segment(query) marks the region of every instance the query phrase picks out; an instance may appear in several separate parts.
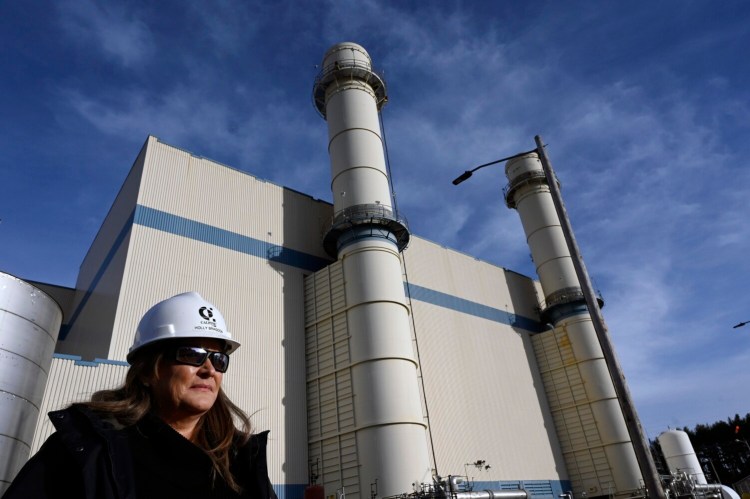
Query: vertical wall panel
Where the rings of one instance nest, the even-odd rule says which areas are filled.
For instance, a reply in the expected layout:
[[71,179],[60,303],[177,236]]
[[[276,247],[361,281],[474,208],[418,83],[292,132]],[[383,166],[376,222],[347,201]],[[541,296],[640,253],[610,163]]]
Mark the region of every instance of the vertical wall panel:
[[343,489],[348,496],[359,497],[359,465],[355,435],[354,393],[352,392],[345,296],[343,292],[343,274],[340,262],[336,262],[305,279],[306,317],[307,378],[309,458],[312,463],[319,463],[321,474],[320,483],[324,486],[326,495],[340,494]]
[[155,141],[154,137],[149,137],[139,154],[83,261],[77,280],[75,296],[70,311],[70,316],[65,318],[67,327],[61,331],[56,349],[58,353],[78,355],[87,359],[106,358],[109,351],[115,314],[117,309],[130,238],[130,230],[144,166],[150,149]]
[[74,402],[87,401],[95,391],[115,388],[124,382],[127,366],[116,363],[102,362],[88,362],[57,355],[52,360],[47,386],[40,409],[39,419],[32,444],[32,454],[36,452],[50,434],[54,432],[54,428],[47,415],[51,411],[64,408]]
[[[309,478],[305,443],[307,439],[304,367],[305,363],[302,277],[311,271],[281,263],[290,249],[324,260],[319,228],[330,216],[330,205],[154,140],[150,149],[138,202],[154,220],[152,227],[134,223],[122,294],[115,323],[110,358],[123,359],[129,347],[137,321],[150,306],[160,300],[184,291],[195,290],[221,310],[233,335],[242,345],[232,356],[231,367],[224,380],[224,387],[232,399],[251,416],[257,430],[269,429],[269,466],[273,483],[304,485]],[[173,223],[173,233],[159,228]]]
[[532,341],[548,400],[567,465],[573,490],[588,491],[593,494],[606,493],[614,489],[614,478],[605,453],[597,425],[586,395],[583,381],[566,332],[561,327],[534,336]]
[[[531,279],[417,238],[404,252],[405,268],[410,285],[442,293],[434,298],[435,303],[417,299],[410,300],[424,383],[424,394],[438,471],[442,475],[471,473],[470,477],[483,482],[515,480],[565,480],[567,476],[531,342],[531,331],[513,326],[521,315],[531,323],[538,315],[536,289]],[[464,464],[484,459],[492,468],[479,470]],[[480,316],[483,310],[495,311],[487,317]]]
[[[429,424],[437,459],[438,471],[443,475],[465,473],[465,463],[481,458],[491,465],[491,469],[473,473],[472,478],[485,483],[539,479],[549,488],[549,481],[567,480],[562,455],[536,363],[530,333],[496,321],[474,316],[468,312],[412,298],[411,304],[422,372],[425,381],[426,407],[430,412]],[[527,316],[535,314],[536,288],[531,280],[419,239],[414,239],[405,255],[407,275],[411,284],[508,312],[509,322],[520,311]],[[332,401],[320,393],[330,363],[330,324],[338,340],[334,357],[337,363],[345,351],[346,327],[345,314],[336,314],[336,310],[346,308],[334,298],[339,288],[339,264],[335,263],[306,279],[307,342],[310,460],[324,459],[326,493],[331,495],[341,488],[346,471],[326,453],[326,447],[312,435],[324,424],[313,407],[313,398],[323,415],[331,413],[324,407]],[[338,368],[336,383],[338,390],[338,422],[342,429],[353,416],[343,402],[349,399],[349,389],[342,377],[348,370]]]

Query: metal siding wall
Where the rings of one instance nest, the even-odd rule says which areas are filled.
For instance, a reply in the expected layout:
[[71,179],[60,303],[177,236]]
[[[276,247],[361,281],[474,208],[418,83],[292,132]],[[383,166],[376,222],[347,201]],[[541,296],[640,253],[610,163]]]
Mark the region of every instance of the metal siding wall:
[[309,461],[317,466],[319,483],[324,486],[326,495],[340,494],[343,489],[349,497],[360,497],[359,482],[359,465],[355,435],[354,398],[352,390],[349,349],[349,333],[347,327],[343,269],[340,262],[336,262],[305,279],[306,358],[308,415]]
[[[209,243],[134,223],[109,358],[124,360],[140,316],[154,303],[180,292],[195,290],[221,310],[233,335],[242,345],[232,356],[231,367],[224,379],[224,388],[231,399],[252,416],[253,424],[259,431],[269,429],[269,469],[273,484],[304,485],[308,480],[304,338],[304,303],[303,276],[311,272],[273,261],[271,251],[288,251],[291,241],[301,244],[293,249],[324,258],[319,229],[320,221],[330,218],[330,205],[158,142],[149,143],[148,161],[144,170],[139,206],[162,211],[164,216],[183,217],[188,222],[206,224],[200,227],[214,243]],[[268,244],[269,254],[255,256],[221,246],[223,237],[253,238]],[[302,240],[296,232],[303,225],[318,236]]]
[[[469,473],[476,481],[521,480],[565,480],[566,473],[533,353],[529,332],[494,321],[412,299],[412,310],[418,343],[438,470],[441,475]],[[510,282],[506,270],[423,240],[415,239],[403,255],[410,283],[475,302],[513,314],[522,313],[529,317],[536,317],[532,304],[536,302],[535,287],[530,279],[511,273]],[[484,459],[492,468],[483,471],[466,470],[464,464]]]
[[32,445],[31,454],[35,453],[49,436],[54,432],[54,427],[47,416],[48,412],[66,407],[72,403],[89,399],[94,392],[119,386],[124,380],[127,370],[127,366],[104,363],[81,362],[76,360],[58,357],[54,357],[52,363]]
[[193,155],[157,141],[151,148],[139,202],[143,205],[282,246],[296,249],[328,259],[322,247],[322,225],[331,218],[332,208],[330,204],[259,179],[251,175]]
[[[130,240],[130,233],[122,241],[117,250],[112,253],[106,271],[102,273],[95,288],[86,299],[86,303],[77,317],[73,317],[69,336],[64,342],[58,342],[56,353],[77,355],[89,360],[96,358],[107,358],[111,348],[112,343],[115,339],[113,332],[113,325],[121,290],[124,269],[128,256]],[[81,292],[80,288],[77,293]]]
[[505,282],[503,269],[469,256],[422,239],[416,239],[403,253],[403,257],[410,281],[427,288],[444,292],[469,300],[509,311],[513,310],[509,289]]
[[270,429],[269,452],[269,466],[273,483],[307,483],[307,464],[304,451],[305,434],[304,365],[301,274],[297,269],[282,268],[274,269],[267,261],[136,225],[127,275],[123,288],[122,303],[115,328],[119,335],[114,358],[123,359],[138,320],[153,303],[183,291],[195,289],[221,310],[227,320],[230,331],[242,345],[232,356],[230,369],[225,377],[223,386],[233,401],[251,415],[258,430]]
[[568,335],[560,328],[536,335],[532,341],[562,449],[569,472],[572,489],[575,495],[608,493],[614,486],[614,480],[591,409]]
[[150,137],[140,152],[88,252],[81,266],[77,281],[75,297],[65,322],[70,329],[69,334],[64,327],[56,345],[56,352],[81,356],[85,358],[106,357],[110,347],[112,325],[117,305],[126,258],[129,239],[129,230],[141,180],[141,176],[148,152],[155,139]]

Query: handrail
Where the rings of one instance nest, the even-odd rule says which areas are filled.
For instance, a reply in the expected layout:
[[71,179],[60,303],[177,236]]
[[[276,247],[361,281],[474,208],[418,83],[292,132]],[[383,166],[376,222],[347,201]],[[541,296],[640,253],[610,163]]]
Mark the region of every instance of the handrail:
[[328,85],[335,80],[335,75],[339,74],[350,77],[351,79],[358,78],[371,86],[375,94],[376,103],[379,110],[387,101],[386,85],[384,78],[366,62],[356,59],[343,59],[328,65],[321,70],[316,77],[314,82],[312,96],[314,105],[321,116],[325,118],[325,96]]

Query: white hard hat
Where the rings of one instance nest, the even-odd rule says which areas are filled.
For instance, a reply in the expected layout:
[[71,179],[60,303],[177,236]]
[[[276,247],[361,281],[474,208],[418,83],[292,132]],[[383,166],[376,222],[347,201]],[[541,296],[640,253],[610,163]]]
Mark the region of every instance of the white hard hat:
[[223,340],[227,346],[226,353],[230,353],[240,346],[238,342],[231,339],[231,335],[227,330],[226,323],[220,311],[210,303],[205,300],[196,292],[186,292],[159,302],[146,312],[138,325],[133,344],[129,350],[127,359],[130,363],[135,353],[146,345],[163,340],[190,338],[212,338]]

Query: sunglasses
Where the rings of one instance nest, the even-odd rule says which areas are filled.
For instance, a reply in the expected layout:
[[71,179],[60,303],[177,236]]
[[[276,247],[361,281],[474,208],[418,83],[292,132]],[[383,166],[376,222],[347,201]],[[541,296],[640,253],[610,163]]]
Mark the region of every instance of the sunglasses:
[[210,351],[200,347],[180,346],[175,351],[174,360],[179,363],[194,366],[200,366],[204,364],[207,358],[210,359],[212,365],[217,372],[223,373],[227,371],[229,363],[229,354],[218,351]]

